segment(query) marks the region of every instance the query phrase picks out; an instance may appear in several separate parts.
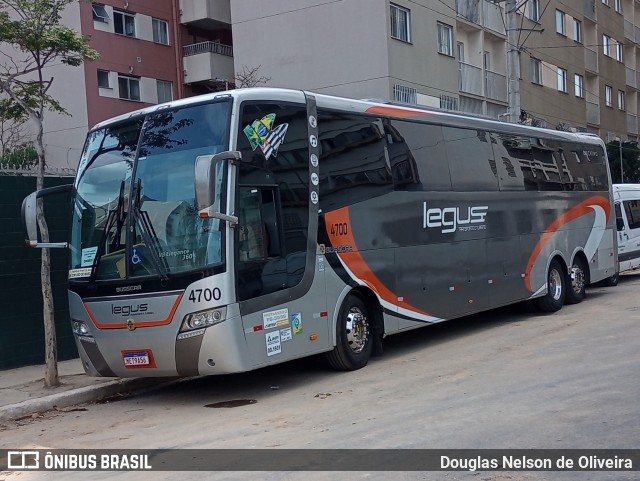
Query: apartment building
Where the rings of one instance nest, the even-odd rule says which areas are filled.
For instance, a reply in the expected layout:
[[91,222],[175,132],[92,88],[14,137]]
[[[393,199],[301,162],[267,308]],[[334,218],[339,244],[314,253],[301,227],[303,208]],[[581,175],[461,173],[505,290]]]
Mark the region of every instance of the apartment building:
[[[485,115],[505,120],[508,108],[507,73],[507,42],[505,2],[482,0],[358,0],[327,2],[320,0],[300,0],[293,8],[288,2],[230,1],[236,64],[261,65],[272,85],[315,90],[321,92],[363,98],[382,98]],[[549,128],[570,129],[593,132],[608,140],[618,137],[635,140],[638,135],[638,90],[640,83],[637,40],[640,40],[640,5],[633,0],[530,0],[517,3],[516,15],[522,121]],[[265,48],[256,48],[256,38],[265,39]]]
[[141,108],[171,100],[228,88],[234,82],[234,71],[229,0],[208,0],[106,0],[99,2],[80,2],[71,4],[63,14],[62,23],[89,38],[90,45],[100,53],[100,60],[85,63],[79,68],[55,66],[48,69],[48,74],[55,78],[51,93],[70,114],[68,116],[46,112],[44,141],[50,170],[64,169],[71,172],[76,168],[87,131],[95,124],[105,119]]
[[[233,87],[236,71],[257,68],[259,77],[269,78],[268,86],[297,88],[349,97],[383,99],[473,113],[506,120],[509,101],[505,2],[482,0],[299,0],[295,2],[248,0],[107,0],[74,4],[64,13],[64,23],[90,38],[90,43],[102,56],[78,69],[53,67],[54,95],[72,115],[68,116],[49,114],[45,120],[45,140],[50,166],[75,168],[87,129],[103,119],[160,102]],[[640,84],[640,4],[632,0],[530,0],[519,2],[516,16],[522,122],[552,128],[586,131],[600,135],[605,140],[638,138],[638,91]]]

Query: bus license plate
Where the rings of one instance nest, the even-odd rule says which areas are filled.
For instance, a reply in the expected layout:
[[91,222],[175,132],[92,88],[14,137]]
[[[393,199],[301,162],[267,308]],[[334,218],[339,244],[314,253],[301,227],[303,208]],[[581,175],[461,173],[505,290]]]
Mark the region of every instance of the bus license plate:
[[150,366],[150,362],[149,353],[146,351],[139,352],[133,352],[123,353],[123,358],[125,367],[145,367]]

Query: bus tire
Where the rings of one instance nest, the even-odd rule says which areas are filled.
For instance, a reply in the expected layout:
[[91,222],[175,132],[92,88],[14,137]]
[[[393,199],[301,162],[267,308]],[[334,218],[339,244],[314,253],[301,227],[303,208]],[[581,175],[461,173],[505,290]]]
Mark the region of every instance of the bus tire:
[[372,317],[360,294],[352,293],[347,296],[341,306],[336,324],[336,345],[332,351],[325,354],[329,363],[335,370],[350,371],[360,369],[367,364],[371,356],[373,346]]
[[586,296],[587,272],[584,261],[580,258],[575,258],[571,267],[571,271],[566,276],[566,284],[567,288],[566,292],[565,301],[568,304],[576,304],[581,302]]
[[566,292],[566,275],[559,262],[553,259],[550,264],[547,276],[547,292],[544,296],[537,298],[535,302],[538,309],[543,312],[555,312],[561,309],[564,303]]
[[601,285],[607,287],[614,287],[618,285],[619,279],[619,274],[617,273],[612,276],[606,278],[600,282]]

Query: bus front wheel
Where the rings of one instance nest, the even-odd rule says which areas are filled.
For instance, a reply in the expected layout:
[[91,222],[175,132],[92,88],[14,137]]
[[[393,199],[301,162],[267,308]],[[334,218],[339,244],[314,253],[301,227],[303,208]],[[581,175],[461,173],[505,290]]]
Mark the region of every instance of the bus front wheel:
[[334,369],[348,371],[360,369],[367,364],[371,356],[373,344],[372,319],[369,311],[360,295],[353,293],[346,297],[340,309],[336,325],[336,345],[333,350],[327,354],[328,361]]
[[565,281],[566,277],[563,269],[557,260],[553,260],[550,264],[547,276],[547,293],[542,297],[536,299],[536,305],[539,310],[545,312],[555,312],[561,309],[564,303],[566,293],[565,290],[566,283]]

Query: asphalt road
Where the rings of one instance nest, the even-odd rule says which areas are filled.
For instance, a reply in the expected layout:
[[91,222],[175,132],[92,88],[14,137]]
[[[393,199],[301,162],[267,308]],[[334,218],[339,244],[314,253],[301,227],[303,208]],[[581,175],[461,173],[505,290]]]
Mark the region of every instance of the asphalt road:
[[[344,373],[331,372],[320,358],[311,358],[243,374],[188,380],[144,394],[81,407],[79,411],[48,414],[41,418],[22,421],[0,433],[0,447],[125,449],[174,448],[351,448],[421,448],[436,449],[488,448],[605,449],[640,448],[640,274],[623,275],[617,288],[589,288],[587,300],[551,315],[531,313],[517,305],[390,337],[384,341],[385,354],[360,371]],[[640,471],[623,473],[589,472],[366,472],[336,473],[326,472],[302,473],[217,473],[204,476],[208,479],[295,479],[326,480],[347,477],[353,479],[502,480],[640,480]],[[25,473],[0,475],[0,479],[37,479],[54,476],[64,479],[176,479],[179,473]],[[181,479],[203,479],[203,473],[179,474]]]

